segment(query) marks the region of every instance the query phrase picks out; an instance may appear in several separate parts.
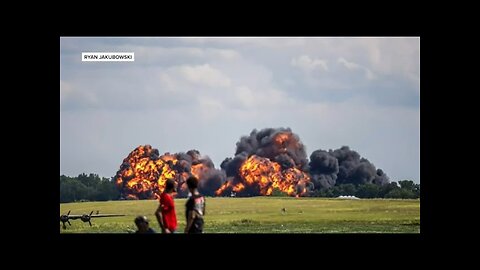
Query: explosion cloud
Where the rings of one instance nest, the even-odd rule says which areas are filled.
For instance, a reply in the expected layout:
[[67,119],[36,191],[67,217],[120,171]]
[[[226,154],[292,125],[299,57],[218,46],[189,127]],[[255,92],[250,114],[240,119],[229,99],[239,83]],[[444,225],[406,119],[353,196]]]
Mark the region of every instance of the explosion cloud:
[[157,198],[164,188],[167,179],[173,179],[178,183],[177,197],[185,197],[188,193],[185,181],[189,176],[194,175],[199,179],[199,191],[208,196],[229,196],[233,194],[237,196],[250,196],[271,195],[275,192],[279,192],[294,196],[308,196],[315,190],[325,189],[342,184],[350,184],[359,185],[369,183],[380,185],[389,184],[389,177],[380,169],[376,169],[374,165],[347,146],[334,150],[325,150],[319,149],[312,152],[308,161],[304,145],[298,135],[294,134],[290,128],[267,128],[259,131],[255,129],[247,136],[242,136],[236,145],[237,149],[233,158],[227,158],[220,164],[221,170],[215,169],[214,164],[208,156],[203,156],[196,150],[174,154],[166,153],[160,156],[158,150],[153,148],[149,145],[140,146],[133,150],[123,161],[115,177],[115,181],[123,197],[127,199],[150,199]]
[[165,183],[167,179],[172,179],[176,181],[178,185],[177,190],[177,197],[185,197],[188,193],[185,181],[189,176],[193,175],[200,179],[199,190],[206,195],[213,195],[216,190],[220,187],[225,178],[225,173],[220,170],[216,170],[212,161],[206,156],[203,158],[197,150],[191,150],[186,153],[180,153],[174,154],[166,153],[160,157],[158,150],[153,148],[149,145],[145,145],[136,147],[124,160],[114,178],[123,198],[130,199],[157,199],[165,187]]
[[290,195],[302,195],[306,193],[308,188],[312,188],[310,177],[306,172],[308,162],[304,146],[300,141],[299,137],[288,128],[268,128],[258,131],[254,129],[249,136],[242,136],[237,144],[237,149],[234,158],[227,158],[222,162],[221,167],[226,172],[227,180],[223,185],[221,189],[217,190],[216,195],[227,195],[234,191],[239,196],[271,195],[275,189]]

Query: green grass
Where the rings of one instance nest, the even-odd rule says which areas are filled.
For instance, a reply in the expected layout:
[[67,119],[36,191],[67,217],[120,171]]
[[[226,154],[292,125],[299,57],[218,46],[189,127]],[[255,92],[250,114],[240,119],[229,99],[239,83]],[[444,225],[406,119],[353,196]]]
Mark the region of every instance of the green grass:
[[[420,200],[398,200],[376,199],[348,200],[317,198],[265,197],[239,198],[206,198],[205,233],[420,233]],[[122,217],[92,218],[92,227],[78,219],[71,221],[72,226],[67,225],[67,229],[63,230],[60,225],[60,233],[127,233],[136,229],[133,220],[138,215],[145,215],[151,220],[150,225],[159,232],[159,226],[153,214],[158,205],[158,201],[150,200],[141,201],[120,201],[69,203],[60,204],[60,214],[65,214],[71,209],[71,214],[83,214],[99,210],[101,214],[126,214]],[[181,233],[185,227],[185,199],[175,199],[177,217],[179,225],[178,229]],[[286,208],[285,212],[280,210]]]

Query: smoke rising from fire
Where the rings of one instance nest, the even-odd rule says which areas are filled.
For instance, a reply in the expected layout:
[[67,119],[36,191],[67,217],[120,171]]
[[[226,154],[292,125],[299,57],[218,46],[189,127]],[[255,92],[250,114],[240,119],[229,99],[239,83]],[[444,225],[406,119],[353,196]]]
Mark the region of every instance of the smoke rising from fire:
[[297,135],[292,132],[290,128],[269,128],[259,131],[254,129],[249,136],[242,136],[237,144],[237,149],[234,158],[227,158],[222,162],[221,167],[226,173],[228,180],[216,194],[221,195],[226,195],[230,192],[237,192],[241,195],[249,196],[256,195],[271,195],[271,188],[276,188],[280,185],[280,190],[291,195],[308,195],[309,191],[332,187],[336,185],[352,183],[356,185],[370,183],[381,185],[389,182],[388,176],[380,169],[376,169],[374,165],[347,146],[343,146],[339,149],[326,151],[321,149],[313,151],[308,162],[304,146]]
[[309,166],[313,184],[315,185],[315,189],[326,188],[341,184],[347,184],[351,183],[356,185],[370,183],[381,185],[388,183],[390,178],[380,169],[376,169],[374,165],[370,163],[367,159],[361,157],[357,152],[352,150],[347,146],[344,146],[339,149],[326,151],[322,150],[316,150],[311,154]]
[[312,191],[328,188],[342,184],[352,184],[357,185],[369,183],[383,185],[389,182],[388,176],[380,169],[376,169],[374,165],[347,146],[334,150],[323,150],[319,149],[312,152],[308,161],[305,148],[298,135],[294,134],[290,128],[267,128],[259,131],[255,129],[247,136],[242,136],[236,145],[237,149],[233,158],[227,158],[220,164],[221,170],[216,169],[209,156],[202,156],[199,151],[195,150],[173,154],[167,153],[160,155],[158,150],[153,148],[149,145],[140,146],[133,150],[123,161],[115,177],[116,183],[120,190],[123,197],[129,199],[150,199],[157,198],[164,188],[167,179],[173,179],[178,183],[177,197],[185,197],[188,193],[185,181],[189,176],[194,175],[199,179],[199,191],[208,196],[230,196],[233,192],[238,196],[248,196],[271,195],[275,192],[282,192],[291,196],[308,196]]
[[328,152],[321,150],[317,150],[311,153],[309,167],[310,165],[310,172],[312,177],[312,181],[316,189],[318,189],[321,187],[325,188],[329,188],[335,185],[337,177],[339,170],[339,163],[337,159]]
[[306,193],[308,189],[313,188],[311,184],[309,175],[306,172],[308,168],[308,161],[304,146],[297,135],[292,132],[290,128],[267,128],[260,131],[254,129],[249,136],[242,136],[237,144],[237,148],[234,158],[227,158],[222,162],[221,167],[226,172],[227,180],[224,184],[221,189],[216,192],[217,195],[227,195],[233,192],[240,196],[271,195],[275,189],[290,195],[302,195]]
[[272,128],[266,128],[258,132],[255,128],[249,136],[243,136],[237,144],[237,149],[235,155],[241,154],[243,152],[249,155],[255,155],[268,158],[281,164],[283,169],[294,167],[305,169],[308,162],[304,146],[297,135],[292,132],[290,128],[280,128],[276,129]]

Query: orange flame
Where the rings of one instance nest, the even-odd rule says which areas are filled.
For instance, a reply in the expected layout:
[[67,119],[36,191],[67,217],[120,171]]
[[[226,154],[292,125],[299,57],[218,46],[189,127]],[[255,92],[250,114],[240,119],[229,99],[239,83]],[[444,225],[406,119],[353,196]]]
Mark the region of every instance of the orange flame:
[[204,165],[205,164],[199,163],[191,166],[191,171],[192,175],[194,175],[197,179],[201,179],[203,175],[209,168]]
[[179,174],[170,166],[174,166],[178,161],[174,155],[166,154],[157,158],[152,158],[154,155],[152,147],[149,144],[144,146],[139,146],[128,155],[124,160],[120,170],[117,172],[116,179],[117,186],[122,189],[122,192],[126,199],[155,199],[159,198],[159,194],[165,189],[165,182],[169,179],[179,180],[179,178],[188,177],[183,174]]
[[[248,196],[255,195],[271,195],[275,189],[285,193],[291,196],[300,195],[300,196],[306,193],[305,183],[310,181],[310,177],[304,172],[296,168],[290,168],[282,171],[281,165],[276,162],[271,161],[267,158],[252,155],[240,166],[239,173],[242,182],[234,184],[232,179],[226,182],[216,191],[216,196],[228,194],[233,191],[237,193],[241,196],[244,195]],[[277,139],[282,140],[282,136],[278,136]],[[303,188],[297,188],[303,186]]]
[[[177,191],[179,196],[186,196],[188,192],[186,179],[192,175],[203,181],[208,181],[203,179],[213,179],[210,165],[197,161],[192,165],[184,159],[178,160],[176,155],[167,153],[159,157],[157,150],[148,145],[136,147],[125,159],[116,175],[115,183],[120,189],[123,197],[127,199],[158,199],[160,194],[164,190],[167,180],[171,179],[177,182]],[[242,196],[271,195],[276,191],[282,192],[292,196],[301,196],[307,193],[306,186],[310,183],[310,178],[306,173],[295,167],[285,169],[278,163],[264,157],[252,155],[240,166],[237,176],[228,178],[221,186],[217,185],[209,191],[217,196],[235,194]],[[275,138],[275,143],[281,144],[287,150],[292,134],[288,133],[280,133]]]

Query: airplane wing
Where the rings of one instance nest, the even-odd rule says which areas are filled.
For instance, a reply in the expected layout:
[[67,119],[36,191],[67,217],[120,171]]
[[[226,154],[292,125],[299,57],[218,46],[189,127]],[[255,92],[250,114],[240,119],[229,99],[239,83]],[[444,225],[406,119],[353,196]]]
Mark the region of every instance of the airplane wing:
[[91,216],[92,218],[97,217],[111,217],[122,216],[126,216],[122,214],[101,214],[99,215],[93,215]]
[[78,219],[79,219],[83,216],[81,215],[68,215],[68,218],[73,220]]

